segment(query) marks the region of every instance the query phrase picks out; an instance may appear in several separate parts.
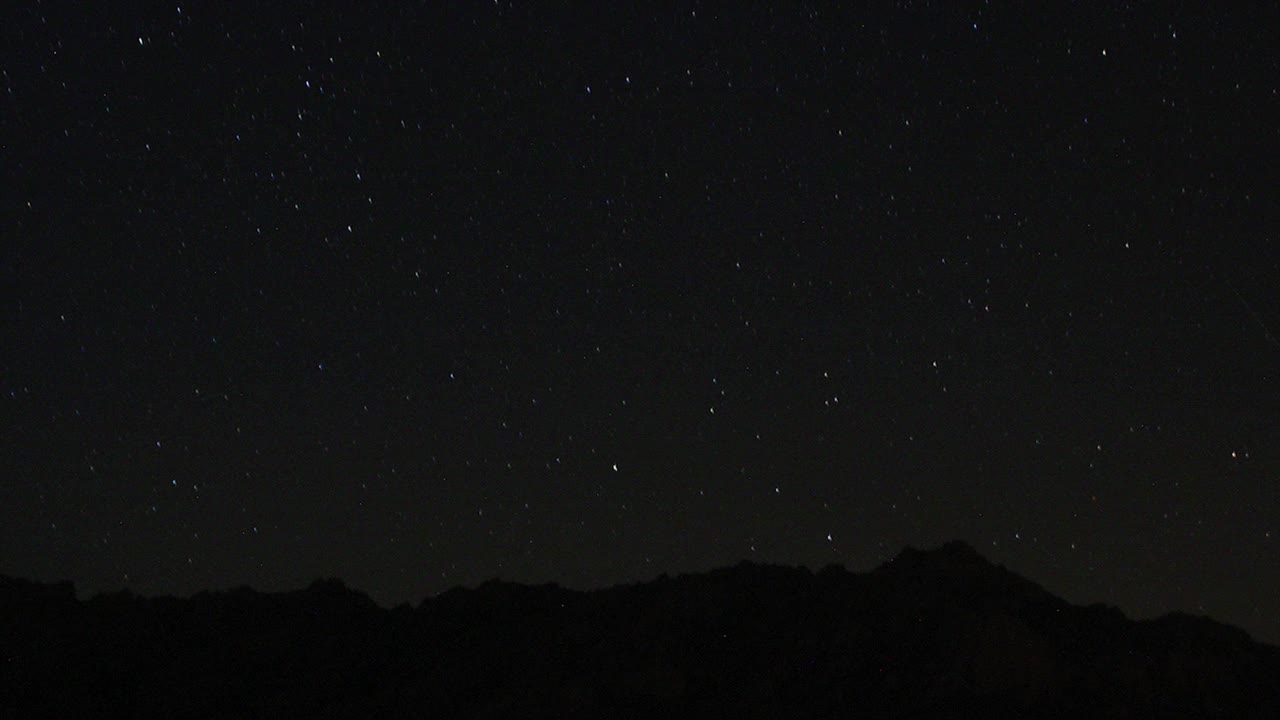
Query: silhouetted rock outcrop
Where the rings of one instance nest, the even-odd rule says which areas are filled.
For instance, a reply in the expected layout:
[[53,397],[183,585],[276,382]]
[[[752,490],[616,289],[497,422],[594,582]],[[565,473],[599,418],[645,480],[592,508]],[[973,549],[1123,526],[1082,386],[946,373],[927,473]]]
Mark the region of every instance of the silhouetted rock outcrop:
[[0,717],[162,717],[167,718],[320,717],[549,717],[1184,718],[1280,718],[1280,649],[1253,642],[1242,630],[1182,614],[1133,623],[1113,608],[1072,606],[957,542],[931,551],[908,550],[871,573],[855,574],[833,566],[814,574],[804,569],[752,564],[591,592],[490,581],[472,590],[455,589],[411,607],[384,610],[337,580],[322,580],[299,592],[264,594],[244,588],[175,600],[118,593],[78,602],[70,584],[45,585],[0,576]]

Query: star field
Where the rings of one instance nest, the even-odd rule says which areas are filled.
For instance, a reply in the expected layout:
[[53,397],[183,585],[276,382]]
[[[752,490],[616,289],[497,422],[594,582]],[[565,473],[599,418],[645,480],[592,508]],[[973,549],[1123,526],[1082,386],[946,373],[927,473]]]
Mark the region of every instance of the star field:
[[1280,18],[1275,8],[1215,12],[1212,8],[900,2],[856,10],[817,3],[556,8],[507,2],[280,6],[252,10],[200,1],[135,10],[39,2],[4,12],[10,38],[2,67],[3,238],[0,260],[0,573],[75,581],[82,592],[184,593],[247,584],[271,591],[335,575],[389,606],[492,577],[590,588],[751,560],[866,570],[900,550],[960,538],[1070,601],[1111,603],[1140,618],[1177,610],[1208,614],[1280,643],[1280,256],[1273,247],[1280,218],[1273,162],[1280,154]]

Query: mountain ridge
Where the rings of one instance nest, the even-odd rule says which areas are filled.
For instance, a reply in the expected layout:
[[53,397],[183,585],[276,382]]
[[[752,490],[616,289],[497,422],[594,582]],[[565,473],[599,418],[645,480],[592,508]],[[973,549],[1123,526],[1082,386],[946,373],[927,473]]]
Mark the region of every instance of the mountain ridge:
[[125,591],[78,600],[70,583],[44,584],[0,576],[0,717],[92,717],[123,713],[138,717],[416,717],[433,713],[453,717],[688,717],[721,714],[745,717],[992,717],[1275,717],[1280,710],[1280,648],[1255,642],[1244,631],[1209,619],[1175,613],[1150,621],[1132,621],[1113,607],[1073,605],[956,541],[932,550],[905,549],[892,560],[864,574],[833,565],[820,570],[747,562],[715,570],[590,591],[492,580],[386,610],[332,577],[291,592],[262,593],[243,587],[184,598],[145,598]]

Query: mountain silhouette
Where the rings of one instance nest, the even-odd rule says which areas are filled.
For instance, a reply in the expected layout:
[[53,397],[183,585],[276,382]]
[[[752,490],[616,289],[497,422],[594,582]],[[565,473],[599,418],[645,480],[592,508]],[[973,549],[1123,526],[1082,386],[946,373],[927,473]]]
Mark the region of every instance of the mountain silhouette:
[[1071,605],[958,541],[927,551],[909,549],[867,574],[830,566],[819,571],[744,562],[734,567],[588,592],[494,581],[387,610],[335,579],[320,580],[300,592],[260,593],[247,588],[201,593],[185,599],[114,593],[79,601],[70,583],[42,584],[0,575],[0,717],[378,718],[707,718],[1273,718],[1280,717],[1280,648],[1254,642],[1242,630],[1183,613],[1137,623],[1111,607]]

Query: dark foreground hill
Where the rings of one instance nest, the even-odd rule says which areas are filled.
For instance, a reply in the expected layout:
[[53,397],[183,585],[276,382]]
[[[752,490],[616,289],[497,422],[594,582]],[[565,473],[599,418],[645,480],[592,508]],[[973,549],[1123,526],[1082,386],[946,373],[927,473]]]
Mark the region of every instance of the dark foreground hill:
[[911,550],[868,574],[855,574],[833,567],[819,571],[747,564],[702,574],[584,593],[549,585],[533,587],[492,581],[476,589],[450,591],[413,608],[382,609],[338,581],[321,581],[302,591],[268,595],[244,588],[183,599],[104,595],[80,603],[70,584],[43,585],[0,577],[0,717],[431,718],[714,718],[1280,718],[1280,648],[1255,643],[1242,631],[1201,618],[1177,615],[1133,623],[1113,608],[1072,606],[982,557],[966,544],[952,543],[930,552]]

